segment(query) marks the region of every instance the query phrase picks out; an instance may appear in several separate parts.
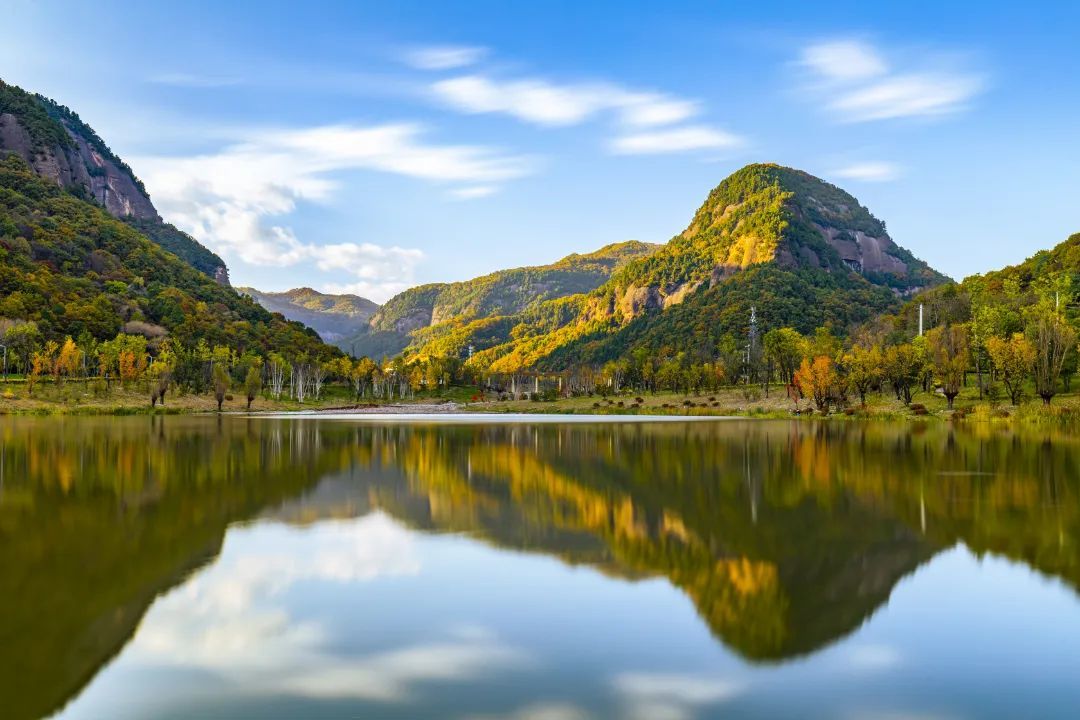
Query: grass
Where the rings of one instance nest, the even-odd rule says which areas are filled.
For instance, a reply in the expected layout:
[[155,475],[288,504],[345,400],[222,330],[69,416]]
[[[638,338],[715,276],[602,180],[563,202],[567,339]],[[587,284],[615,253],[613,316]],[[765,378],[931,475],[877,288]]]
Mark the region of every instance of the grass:
[[[420,393],[407,400],[363,401],[362,405],[458,402],[464,412],[633,415],[739,416],[757,418],[791,418],[795,407],[781,386],[774,386],[767,397],[758,389],[730,388],[690,395],[671,393],[628,393],[604,398],[598,395],[563,398],[551,401],[497,400],[491,392],[482,397],[476,388],[456,386],[433,393]],[[218,410],[213,396],[169,393],[164,405],[151,410],[148,392],[137,384],[126,389],[115,383],[109,393],[95,392],[93,383],[74,381],[58,384],[42,380],[30,398],[24,381],[14,379],[0,385],[0,414],[23,414],[108,415],[212,413]],[[1080,427],[1080,394],[1074,392],[1056,397],[1051,407],[1044,407],[1039,399],[1029,399],[1016,408],[999,398],[979,400],[976,388],[965,388],[950,412],[944,397],[933,393],[917,393],[910,407],[896,400],[890,392],[871,395],[865,408],[857,407],[831,415],[835,418],[922,418],[976,422]],[[326,384],[321,399],[302,403],[286,398],[275,400],[263,393],[252,403],[253,412],[278,412],[353,408],[358,406],[349,388],[342,384]],[[246,401],[241,392],[234,392],[223,402],[223,412],[246,412]],[[819,417],[808,400],[801,400],[798,407],[806,415]]]

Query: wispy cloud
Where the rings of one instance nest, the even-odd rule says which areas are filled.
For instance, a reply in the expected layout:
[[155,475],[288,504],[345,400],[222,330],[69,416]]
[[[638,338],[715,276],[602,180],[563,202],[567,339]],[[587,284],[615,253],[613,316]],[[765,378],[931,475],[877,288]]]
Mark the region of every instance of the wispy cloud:
[[884,75],[888,69],[884,60],[874,48],[862,42],[847,40],[819,43],[806,48],[803,53],[802,64],[821,77],[838,81],[846,81],[859,80]]
[[464,67],[475,64],[484,58],[487,53],[486,47],[442,45],[414,49],[405,54],[405,62],[415,68],[426,70],[444,70]]
[[983,77],[977,74],[952,68],[944,61],[932,59],[921,67],[897,70],[890,66],[881,52],[865,42],[854,40],[840,40],[812,44],[803,50],[799,63],[806,73],[809,81],[808,90],[819,99],[838,121],[852,123],[903,118],[934,117],[957,113],[967,108],[971,100],[984,90],[985,84]]
[[831,173],[836,178],[868,182],[886,182],[896,179],[900,173],[899,167],[893,163],[880,161],[854,163],[838,168]]
[[498,191],[495,187],[486,185],[480,185],[470,187],[456,188],[449,191],[451,197],[461,200],[475,199],[480,198],[487,197]]
[[307,263],[352,277],[335,288],[360,291],[376,300],[384,299],[413,283],[413,269],[423,256],[418,250],[365,242],[324,245],[302,240],[282,219],[294,211],[300,201],[326,202],[338,187],[332,173],[348,170],[367,170],[396,174],[445,185],[475,198],[478,187],[494,193],[500,183],[532,173],[532,160],[486,147],[467,145],[438,145],[427,140],[424,128],[409,123],[363,127],[342,125],[288,130],[248,132],[244,141],[227,146],[217,153],[186,157],[147,157],[134,160],[163,216],[226,256],[255,265],[286,267]]
[[230,76],[207,75],[179,72],[165,73],[153,76],[149,79],[151,83],[179,87],[202,88],[214,88],[234,86],[241,82],[241,78]]
[[744,692],[743,685],[725,679],[707,676],[672,673],[623,673],[614,678],[613,687],[626,706],[626,717],[644,720],[689,720],[699,707],[727,701]]
[[590,715],[582,709],[572,704],[557,702],[543,702],[528,705],[508,714],[467,716],[466,720],[590,720]]
[[649,154],[679,152],[698,150],[718,150],[734,148],[742,144],[742,140],[736,136],[721,130],[705,126],[685,126],[668,129],[622,135],[611,141],[611,150],[617,154]]
[[611,151],[619,154],[680,152],[704,148],[730,147],[738,142],[734,135],[704,124],[684,124],[702,114],[702,107],[698,101],[656,92],[635,90],[611,82],[560,83],[537,77],[527,77],[504,80],[481,74],[468,74],[436,81],[432,86],[432,94],[443,104],[461,112],[473,114],[503,114],[541,127],[568,127],[607,115],[613,122],[619,135],[608,145]]

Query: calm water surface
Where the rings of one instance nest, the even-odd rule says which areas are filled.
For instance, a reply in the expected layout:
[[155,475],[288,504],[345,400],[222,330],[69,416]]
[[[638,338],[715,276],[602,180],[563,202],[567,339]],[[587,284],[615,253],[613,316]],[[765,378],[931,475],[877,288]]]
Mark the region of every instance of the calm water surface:
[[119,419],[0,419],[0,716],[7,718],[437,718],[530,720],[748,718],[1076,718],[1080,707],[1080,441],[1067,434],[884,424],[758,422],[502,425],[367,424],[351,421],[168,417]]

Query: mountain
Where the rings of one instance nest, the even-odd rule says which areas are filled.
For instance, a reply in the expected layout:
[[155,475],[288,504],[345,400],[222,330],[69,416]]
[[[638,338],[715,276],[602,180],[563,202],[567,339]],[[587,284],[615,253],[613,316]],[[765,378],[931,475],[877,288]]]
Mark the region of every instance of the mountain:
[[264,354],[272,351],[326,358],[337,352],[322,343],[314,331],[270,313],[227,285],[227,274],[219,258],[188,236],[161,222],[143,187],[132,172],[73,112],[51,101],[0,82],[0,322],[34,321],[45,339],[61,341],[66,337],[110,339],[122,330],[142,334],[155,344],[168,335],[189,348],[201,341]]
[[30,93],[0,80],[0,158],[12,152],[29,165],[36,174],[81,198],[98,203],[114,217],[128,221],[143,234],[200,271],[223,284],[228,284],[228,272],[221,258],[175,227],[162,221],[142,183],[127,164],[112,152],[98,134],[73,111],[43,96]]
[[552,264],[504,270],[463,282],[429,284],[411,288],[390,299],[370,320],[371,332],[357,340],[360,352],[376,357],[396,354],[412,342],[412,337],[422,332],[426,338],[440,336],[467,322],[516,314],[547,301],[592,291],[610,278],[613,272],[627,263],[648,256],[657,250],[658,246],[638,241],[627,241],[606,246],[592,253],[570,255]]
[[881,222],[850,194],[802,171],[771,164],[752,164],[736,172],[714,188],[684,231],[655,251],[626,261],[599,287],[580,294],[531,305],[516,313],[459,326],[453,339],[420,337],[411,350],[419,354],[460,353],[469,345],[480,351],[473,359],[475,365],[507,373],[530,367],[553,368],[617,358],[638,347],[655,352],[714,354],[717,343],[727,334],[746,335],[752,307],[762,328],[790,326],[805,332],[828,323],[841,332],[881,313],[898,309],[905,298],[949,280],[894,242]]
[[370,300],[351,294],[336,295],[321,293],[310,288],[300,288],[278,293],[264,292],[248,287],[240,287],[237,291],[249,296],[269,311],[280,313],[287,319],[303,323],[317,332],[323,340],[348,350],[347,340],[367,331],[371,317],[379,310],[379,306]]

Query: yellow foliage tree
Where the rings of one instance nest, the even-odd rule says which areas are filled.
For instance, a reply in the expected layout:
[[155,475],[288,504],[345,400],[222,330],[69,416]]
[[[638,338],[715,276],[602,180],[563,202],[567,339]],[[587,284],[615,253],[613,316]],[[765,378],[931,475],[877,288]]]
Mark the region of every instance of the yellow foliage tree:
[[803,358],[801,365],[795,376],[795,382],[804,396],[812,397],[819,411],[823,413],[828,413],[830,397],[838,382],[838,375],[832,359],[826,355],[819,355],[811,362],[809,358]]
[[1019,332],[1008,338],[992,337],[987,340],[986,346],[991,362],[1008,391],[1013,405],[1017,405],[1022,394],[1024,382],[1030,374],[1035,363],[1037,354],[1036,348]]

